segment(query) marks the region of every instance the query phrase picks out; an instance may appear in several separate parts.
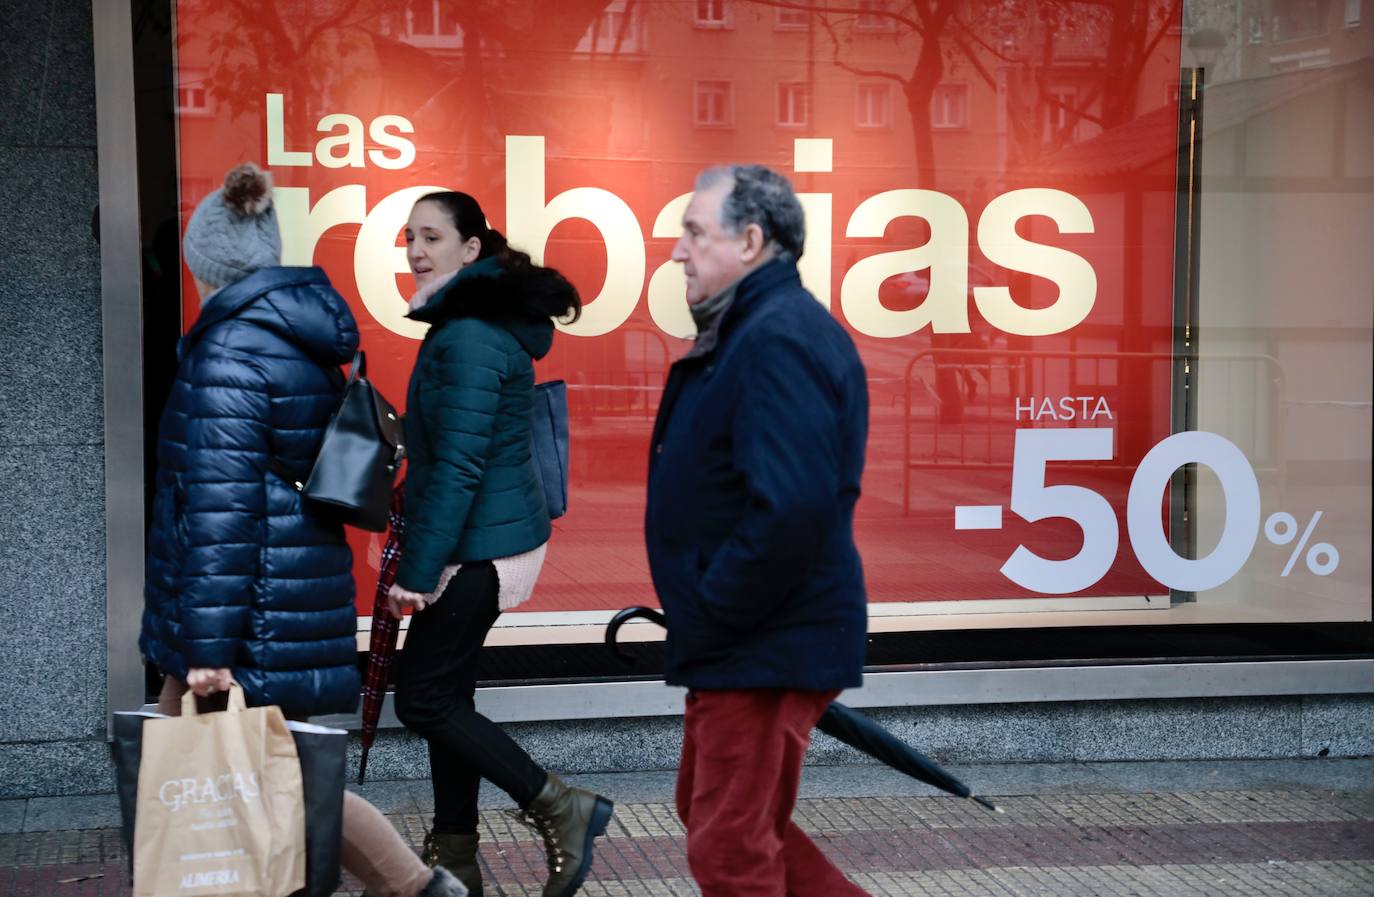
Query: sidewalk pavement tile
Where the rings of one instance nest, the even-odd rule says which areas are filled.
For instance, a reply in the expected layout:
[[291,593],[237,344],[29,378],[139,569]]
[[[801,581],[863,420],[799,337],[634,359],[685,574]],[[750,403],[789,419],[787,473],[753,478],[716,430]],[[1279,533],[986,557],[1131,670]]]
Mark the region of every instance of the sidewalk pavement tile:
[[[1374,896],[1374,788],[1358,775],[1369,763],[1308,761],[1311,767],[1286,764],[1140,764],[1111,778],[1097,764],[1027,765],[1020,768],[964,767],[959,772],[983,790],[1006,791],[996,799],[1006,813],[991,813],[966,800],[901,792],[900,778],[885,782],[869,769],[807,768],[812,794],[799,800],[793,817],[842,870],[874,897],[1330,897]],[[687,864],[683,831],[673,806],[671,772],[573,778],[615,797],[618,810],[597,850],[583,897],[696,897]],[[0,835],[0,897],[129,897],[118,827]],[[497,807],[511,805],[499,792],[488,797],[479,819],[488,897],[538,897],[546,860],[538,836]],[[429,782],[374,782],[359,791],[392,811],[387,815],[408,844],[418,848],[429,820]],[[113,798],[29,800],[23,827],[91,824],[113,807]],[[361,885],[346,876],[339,896],[359,897]],[[1354,781],[1361,787],[1332,788],[1332,783]],[[1291,783],[1295,777],[1313,782],[1306,788]],[[0,803],[13,816],[18,802]]]
[[9,800],[0,800],[0,834],[8,834],[21,832],[27,802],[23,799],[11,799]]
[[117,797],[113,794],[29,799],[23,827],[24,832],[38,832],[118,828],[122,823]]

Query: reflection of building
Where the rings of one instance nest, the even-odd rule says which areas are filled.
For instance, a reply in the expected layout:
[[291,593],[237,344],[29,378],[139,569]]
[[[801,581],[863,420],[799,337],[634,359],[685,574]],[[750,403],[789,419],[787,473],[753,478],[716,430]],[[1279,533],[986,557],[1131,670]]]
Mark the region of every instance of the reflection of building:
[[1244,78],[1342,63],[1369,56],[1374,47],[1374,30],[1362,26],[1362,0],[1253,0],[1245,5],[1240,57],[1239,77]]
[[[784,7],[748,0],[684,0],[680,2],[583,4],[585,26],[574,38],[539,41],[491,13],[441,0],[413,0],[402,7],[387,5],[320,33],[305,47],[299,35],[319,31],[293,27],[290,8],[271,22],[239,21],[232,9],[197,13],[224,27],[248,29],[252,50],[215,48],[195,34],[182,38],[179,92],[187,109],[204,116],[182,119],[196,144],[211,130],[215,140],[242,144],[246,156],[263,146],[260,94],[289,79],[271,75],[273,56],[262,47],[291,46],[322,86],[307,97],[286,96],[286,120],[291,133],[305,135],[326,112],[380,104],[416,120],[420,146],[451,147],[455,135],[550,134],[552,156],[561,142],[617,160],[647,158],[650,145],[672,133],[688,166],[702,159],[751,159],[789,168],[795,136],[833,137],[842,166],[853,171],[851,195],[835,197],[837,208],[896,185],[932,187],[977,205],[996,194],[1001,170],[1090,138],[1108,127],[1166,103],[1179,60],[1153,48],[1169,4],[1038,4],[1016,24],[955,18],[939,32],[919,35],[911,28],[923,3],[868,2],[854,15]],[[678,186],[685,174],[668,160],[645,174],[662,185],[654,197]],[[342,78],[343,72],[371,62],[395,78]],[[908,183],[893,183],[892,159],[911,160]],[[921,66],[938,56],[942,70],[930,79]]]
[[[832,137],[845,167],[855,171],[854,196],[836,197],[837,206],[895,186],[889,159],[911,160],[910,185],[918,185],[917,168],[926,164],[935,178],[922,184],[976,203],[990,198],[988,180],[1006,167],[1009,152],[1026,158],[1046,149],[1091,138],[1113,114],[1105,110],[1114,101],[1127,107],[1114,113],[1120,119],[1167,103],[1178,60],[1163,52],[1141,52],[1136,73],[1123,84],[1107,58],[1108,34],[1136,23],[1125,7],[1100,16],[1084,8],[1079,26],[1046,42],[1045,30],[1062,23],[1034,19],[1001,34],[1001,46],[991,49],[978,22],[954,22],[937,38],[920,36],[910,27],[918,4],[872,2],[861,15],[784,8],[745,0],[703,0],[653,5],[614,3],[589,29],[578,48],[579,68],[568,69],[564,89],[606,97],[612,107],[606,150],[613,157],[644,152],[655,134],[679,133],[683,157],[751,159],[789,166],[794,136]],[[925,53],[941,54],[944,70],[936,82],[921,84],[915,69]],[[1161,15],[1166,6],[1146,3],[1145,7]],[[913,118],[912,102],[926,104]],[[1169,27],[1156,17],[1155,32]]]
[[1185,29],[1191,35],[1207,31],[1220,38],[1203,42],[1204,49],[1190,54],[1190,62],[1215,70],[1210,81],[1226,81],[1321,67],[1370,57],[1374,35],[1368,26],[1368,11],[1363,0],[1207,0],[1185,4]]

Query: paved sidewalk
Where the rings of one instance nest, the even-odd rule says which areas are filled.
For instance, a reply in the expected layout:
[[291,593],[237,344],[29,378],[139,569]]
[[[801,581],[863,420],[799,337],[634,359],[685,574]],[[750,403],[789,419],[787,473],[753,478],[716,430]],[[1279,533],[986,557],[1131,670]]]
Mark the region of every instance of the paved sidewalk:
[[[999,897],[1187,897],[1191,895],[1351,895],[1374,895],[1374,759],[972,766],[957,769],[959,774],[1006,809],[1000,816],[955,798],[940,796],[900,776],[876,767],[808,768],[796,819],[855,881],[876,897],[995,895]],[[113,897],[129,893],[112,795],[1,802],[0,897]],[[671,804],[671,772],[575,777],[618,799],[617,812],[583,893],[590,897],[697,894],[686,867],[681,829]],[[483,794],[482,836],[489,896],[539,895],[544,857],[532,834],[505,814],[501,795]],[[382,782],[361,789],[418,846],[430,806],[427,782]],[[358,895],[356,883],[346,882],[341,894]]]

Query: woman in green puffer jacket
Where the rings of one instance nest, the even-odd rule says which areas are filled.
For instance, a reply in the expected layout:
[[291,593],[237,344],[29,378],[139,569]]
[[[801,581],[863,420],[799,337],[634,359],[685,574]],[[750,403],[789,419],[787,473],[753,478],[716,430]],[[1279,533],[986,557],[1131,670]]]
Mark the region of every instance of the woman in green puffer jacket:
[[494,723],[474,710],[476,671],[483,640],[501,612],[528,600],[540,570],[552,526],[530,452],[535,360],[548,354],[554,335],[553,319],[576,320],[581,304],[576,290],[559,272],[535,265],[488,225],[477,201],[464,193],[430,193],[417,202],[406,225],[408,260],[418,288],[408,316],[431,325],[420,350],[407,392],[406,439],[408,461],[404,550],[389,600],[395,617],[407,606],[415,612],[396,671],[396,710],[402,723],[428,740],[435,800],[434,826],[426,845],[426,860],[453,870],[475,895],[483,893],[477,858],[477,796],[482,777],[508,792],[544,839],[550,874],[543,897],[571,897],[591,867],[593,839],[604,831],[613,809],[608,799],[567,785],[540,767]]

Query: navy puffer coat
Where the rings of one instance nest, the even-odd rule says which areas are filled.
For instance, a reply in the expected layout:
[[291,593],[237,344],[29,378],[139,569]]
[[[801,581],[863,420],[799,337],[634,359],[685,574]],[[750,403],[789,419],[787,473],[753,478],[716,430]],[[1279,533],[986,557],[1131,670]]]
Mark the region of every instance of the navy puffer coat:
[[277,704],[290,716],[352,711],[361,688],[356,667],[356,621],[351,556],[342,527],[304,512],[299,494],[267,469],[276,457],[294,474],[307,474],[343,385],[338,366],[350,360],[359,342],[352,312],[321,269],[277,267],[260,271],[211,295],[193,329],[180,341],[178,374],[160,423],[156,488],[146,566],[145,609],[140,648],[165,673],[184,679],[189,668],[231,668],[251,705]]
[[868,418],[867,380],[854,343],[828,311],[803,288],[795,263],[780,259],[764,264],[739,282],[733,301],[720,320],[717,346],[677,361],[670,370],[653,432],[646,516],[646,546],[653,581],[669,622],[665,664],[666,682],[694,689],[770,688],[828,690],[860,686],[866,646],[867,605],[861,562],[853,537],[853,518],[864,466]]

